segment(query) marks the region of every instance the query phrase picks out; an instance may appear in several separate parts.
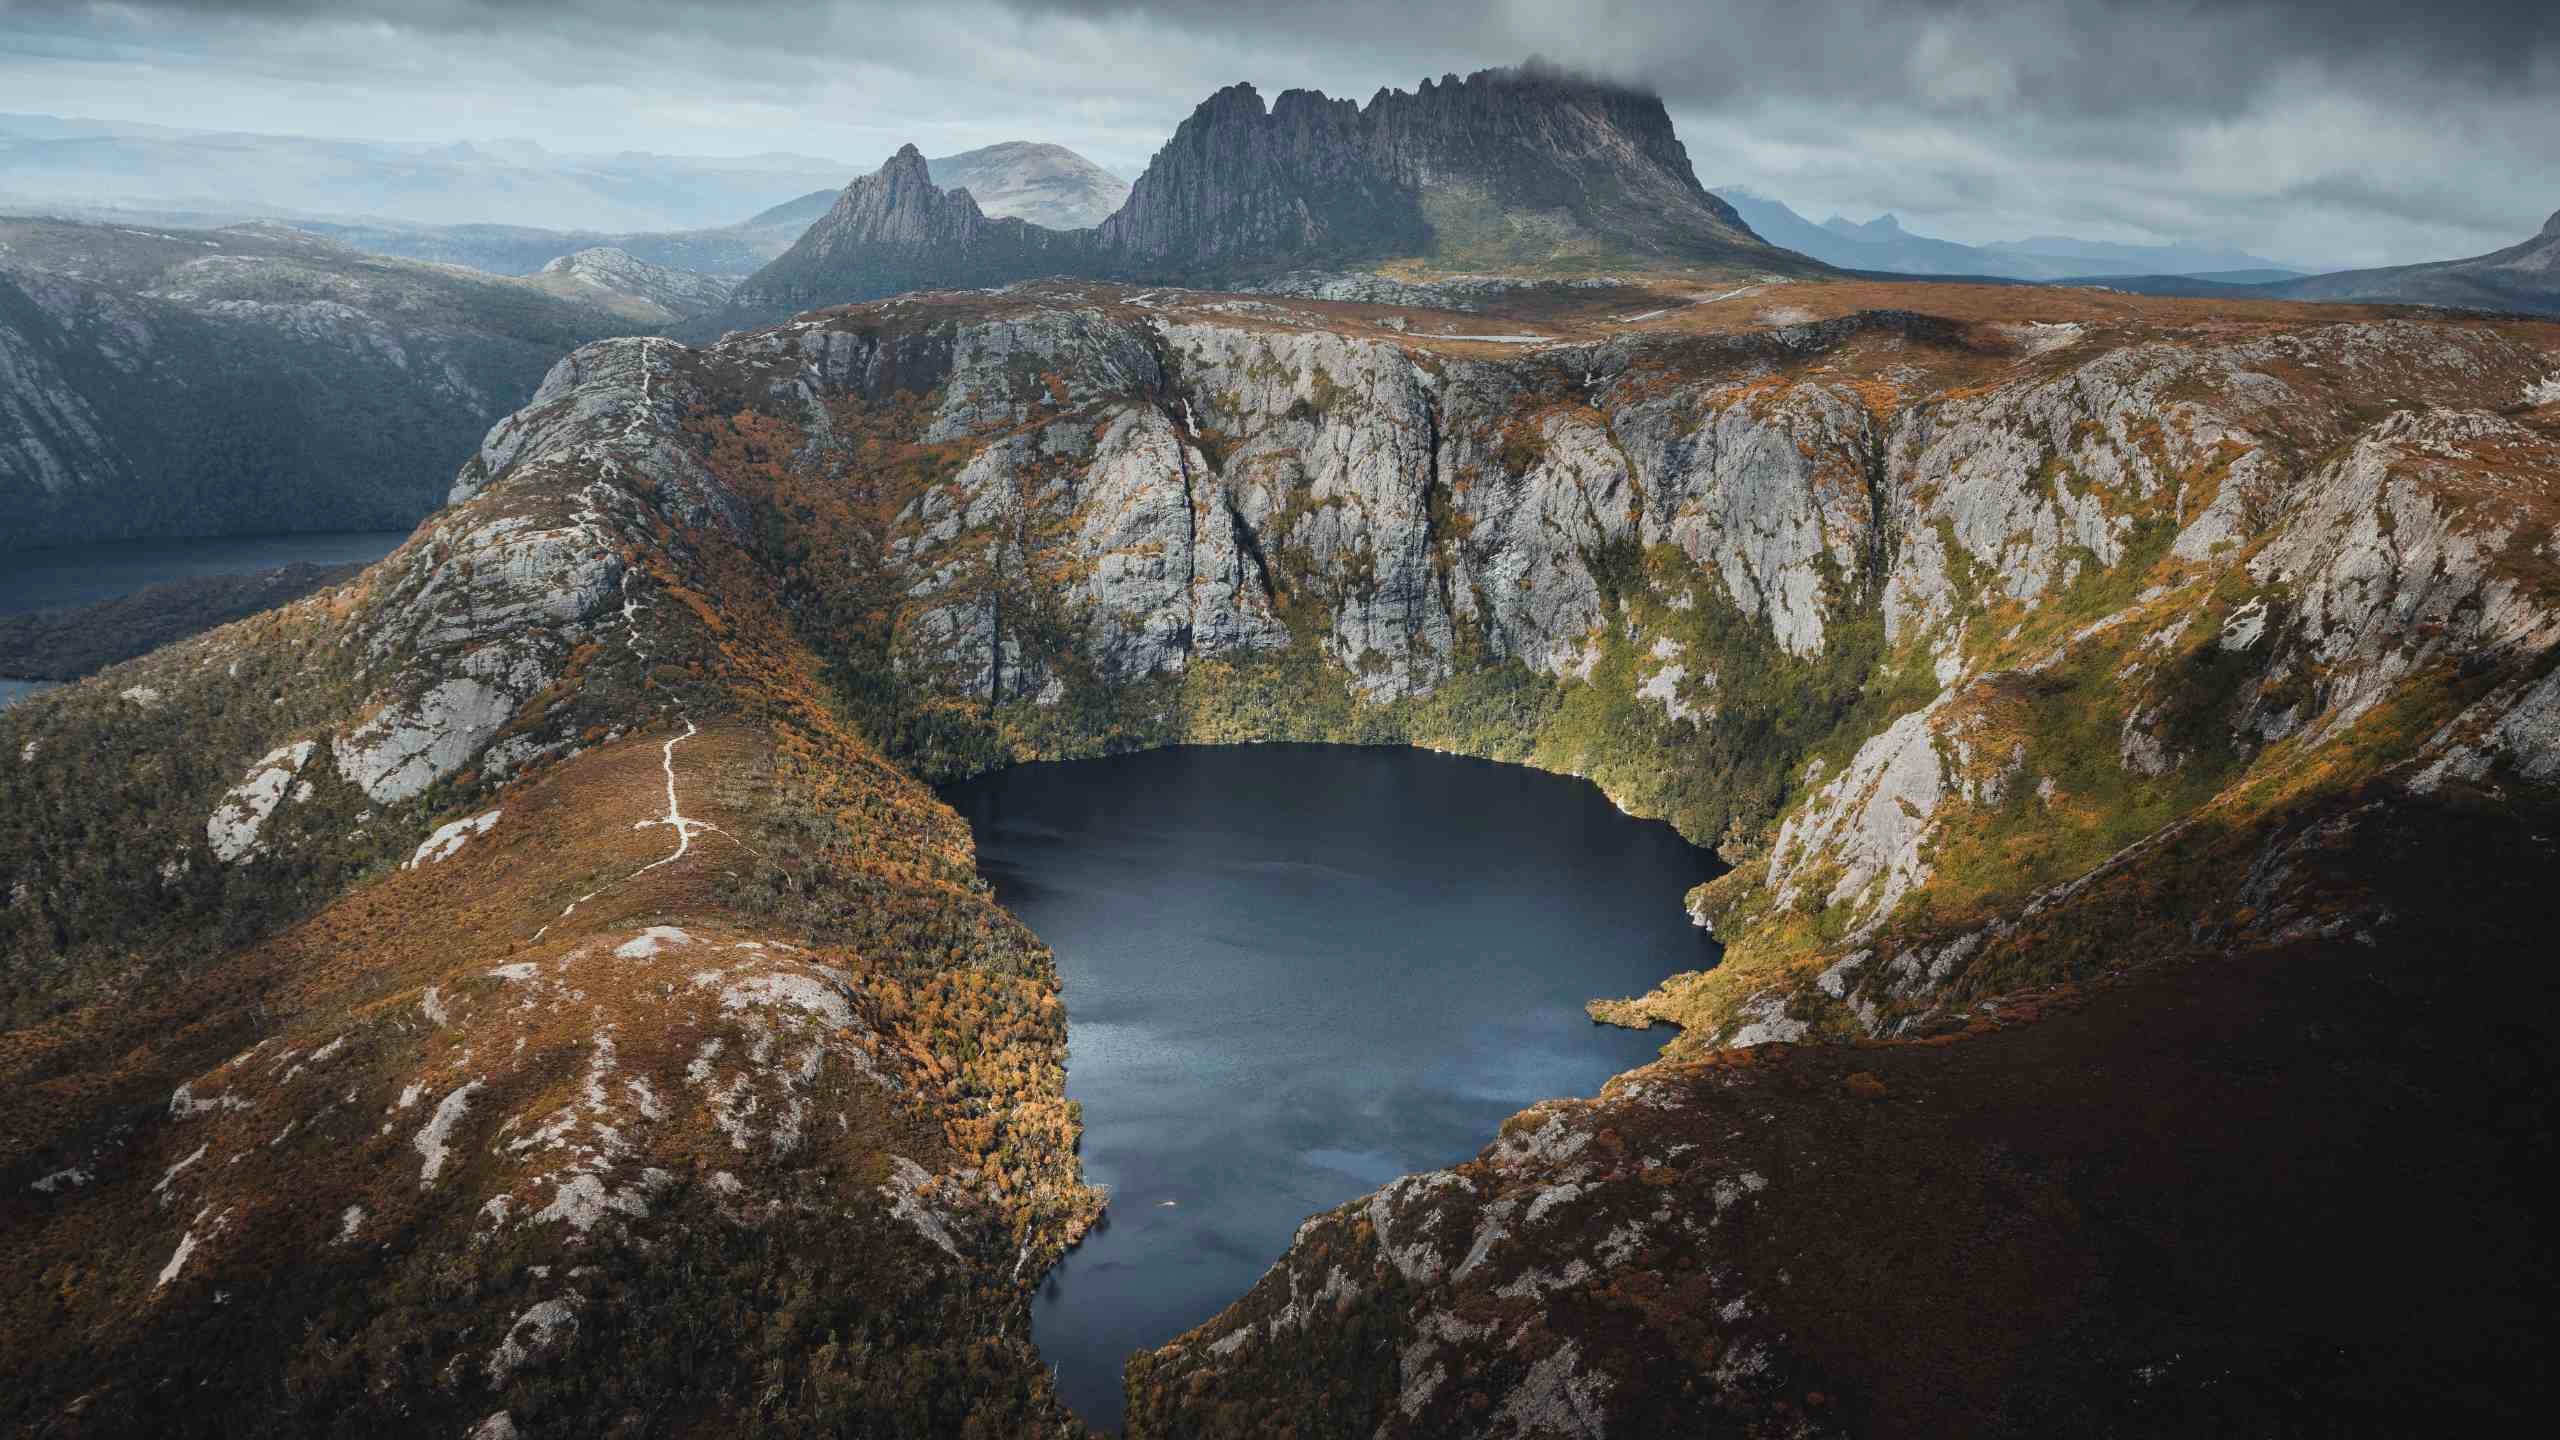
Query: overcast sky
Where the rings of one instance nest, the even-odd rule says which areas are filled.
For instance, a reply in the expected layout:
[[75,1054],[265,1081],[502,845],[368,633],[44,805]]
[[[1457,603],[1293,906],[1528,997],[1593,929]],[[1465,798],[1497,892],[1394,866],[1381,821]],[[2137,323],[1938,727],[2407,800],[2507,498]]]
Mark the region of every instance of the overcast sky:
[[534,138],[556,149],[728,154],[787,149],[869,167],[909,139],[936,154],[1015,137],[1062,142],[1130,178],[1199,98],[1234,80],[1353,96],[1538,54],[1660,91],[1706,184],[1745,183],[1815,218],[1897,211],[1911,228],[1971,242],[2055,231],[2102,239],[2222,241],[2286,260],[2379,265],[2476,253],[2523,239],[2560,205],[2560,30],[2553,0],[1794,0],[1770,4],[1720,0],[1264,0],[940,0],[924,5],[855,0],[301,0],[0,0],[0,109],[258,131],[406,140]]

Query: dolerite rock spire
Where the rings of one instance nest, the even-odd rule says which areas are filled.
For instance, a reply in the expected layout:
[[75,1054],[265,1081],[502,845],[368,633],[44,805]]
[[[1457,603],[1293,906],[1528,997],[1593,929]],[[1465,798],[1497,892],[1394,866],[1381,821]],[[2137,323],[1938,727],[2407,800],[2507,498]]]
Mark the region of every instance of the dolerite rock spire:
[[[1539,216],[1547,230],[1577,231],[1600,250],[1689,260],[1796,259],[1765,244],[1727,203],[1704,190],[1658,96],[1577,75],[1534,60],[1516,69],[1495,69],[1424,83],[1412,93],[1382,89],[1365,110],[1367,153],[1381,172],[1424,197],[1445,232],[1464,210],[1491,211],[1504,217]],[[1473,237],[1443,233],[1435,237],[1444,251]]]
[[784,317],[803,310],[923,289],[995,286],[1040,275],[1094,272],[1092,231],[1052,231],[1018,219],[986,217],[966,189],[945,191],[934,185],[923,153],[910,143],[901,147],[879,170],[848,185],[830,212],[811,226],[794,246],[743,285],[726,320],[732,323]]
[[1658,97],[1535,63],[1428,82],[1412,92],[1383,89],[1364,107],[1309,91],[1287,91],[1267,110],[1251,85],[1231,85],[1198,106],[1135,184],[1128,203],[1100,228],[1101,245],[1121,268],[1140,275],[1195,273],[1259,261],[1292,264],[1411,255],[1464,265],[1541,266],[1561,261],[1745,262],[1783,267],[1801,259],[1766,246],[1727,203],[1705,192]]
[[1286,91],[1268,111],[1253,85],[1240,83],[1221,90],[1197,107],[1136,182],[1128,202],[1100,227],[1100,244],[1132,270],[1196,271],[1239,260],[1273,257],[1301,260],[1331,253],[1369,255],[1419,253],[1428,247],[1431,233],[1411,188],[1397,185],[1371,158],[1361,107],[1307,90]]

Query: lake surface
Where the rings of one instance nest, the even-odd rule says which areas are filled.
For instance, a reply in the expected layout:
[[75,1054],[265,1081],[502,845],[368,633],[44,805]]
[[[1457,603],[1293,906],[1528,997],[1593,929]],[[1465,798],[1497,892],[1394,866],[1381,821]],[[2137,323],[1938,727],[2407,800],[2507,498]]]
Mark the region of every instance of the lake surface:
[[[413,533],[402,530],[211,538],[133,540],[26,551],[0,551],[0,616],[97,603],[171,579],[255,573],[297,561],[326,565],[380,560]],[[0,679],[0,710],[53,682]]]
[[255,573],[299,560],[325,565],[379,560],[407,539],[410,530],[209,538],[130,540],[38,550],[0,551],[0,615],[93,603],[176,578]]
[[51,687],[54,682],[27,680],[0,679],[0,709],[4,709],[26,696]]
[[1682,894],[1722,868],[1663,824],[1628,819],[1585,781],[1403,748],[1266,745],[1181,748],[1102,760],[1022,766],[948,788],[944,795],[975,828],[981,868],[1003,902],[1055,949],[1070,1023],[1069,1095],[1083,1104],[1085,1174],[1113,1195],[1106,1222],[1054,1270],[1034,1308],[1034,1335],[1072,1407],[1091,1424],[1112,1429],[1122,1420],[1121,1364],[1130,1351],[1164,1344],[1242,1296],[1282,1252],[1302,1220],[1406,1174],[1471,1159],[1511,1113],[1541,1098],[1592,1094],[1611,1076],[1653,1057],[1669,1034],[1594,1026],[1580,1007],[1589,998],[1641,993],[1669,974],[1713,964],[1719,948],[1684,915]]

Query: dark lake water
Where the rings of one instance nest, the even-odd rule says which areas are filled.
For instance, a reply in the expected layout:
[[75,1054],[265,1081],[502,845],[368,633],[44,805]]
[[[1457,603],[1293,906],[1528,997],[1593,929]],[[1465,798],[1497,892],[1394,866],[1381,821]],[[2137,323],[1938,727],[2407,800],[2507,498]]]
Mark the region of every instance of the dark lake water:
[[[379,560],[407,539],[410,530],[122,541],[28,551],[0,551],[0,616],[95,603],[171,579],[253,573],[301,560],[324,565]],[[0,709],[48,686],[47,682],[0,679]]]
[[4,709],[19,699],[50,687],[50,682],[0,679],[0,709]]
[[410,530],[121,541],[40,550],[0,551],[0,615],[94,603],[173,578],[253,573],[301,560],[323,565],[378,560],[409,538]]
[[1406,1174],[1470,1159],[1516,1109],[1541,1098],[1592,1094],[1611,1076],[1653,1057],[1667,1036],[1594,1026],[1580,1008],[1589,998],[1641,993],[1670,973],[1713,964],[1719,949],[1686,919],[1681,896],[1721,867],[1662,823],[1628,819],[1586,782],[1520,768],[1402,748],[1266,745],[1180,748],[1112,759],[1015,767],[945,791],[976,832],[981,867],[1001,901],[1055,949],[1070,1021],[1069,1095],[1083,1103],[1085,1174],[1113,1195],[1108,1220],[1054,1271],[1034,1309],[1034,1335],[1077,1413],[1103,1429],[1120,1424],[1122,1360],[1200,1324],[1250,1289],[1306,1218]]

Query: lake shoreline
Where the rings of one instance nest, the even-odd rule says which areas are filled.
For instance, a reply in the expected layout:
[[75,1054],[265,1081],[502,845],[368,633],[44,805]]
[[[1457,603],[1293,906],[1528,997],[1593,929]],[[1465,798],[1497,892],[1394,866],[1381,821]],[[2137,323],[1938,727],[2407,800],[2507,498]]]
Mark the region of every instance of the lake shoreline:
[[1017,764],[939,790],[969,823],[996,899],[1053,948],[1069,1025],[1068,1096],[1082,1106],[1084,1179],[1111,1192],[1110,1216],[1051,1269],[1034,1304],[1034,1335],[1079,1417],[1107,1431],[1122,1414],[1122,1361],[1201,1324],[1251,1289],[1306,1219],[1404,1176],[1464,1162],[1495,1140],[1502,1120],[1537,1101],[1590,1093],[1655,1056],[1662,1040],[1593,1022],[1582,1003],[1716,963],[1719,947],[1689,924],[1679,897],[1723,868],[1664,822],[1632,819],[1587,780],[1416,747],[1274,743],[1170,747],[1101,759]]
[[0,553],[0,709],[150,651],[350,580],[406,541],[414,531],[309,532],[180,540],[124,540]]

